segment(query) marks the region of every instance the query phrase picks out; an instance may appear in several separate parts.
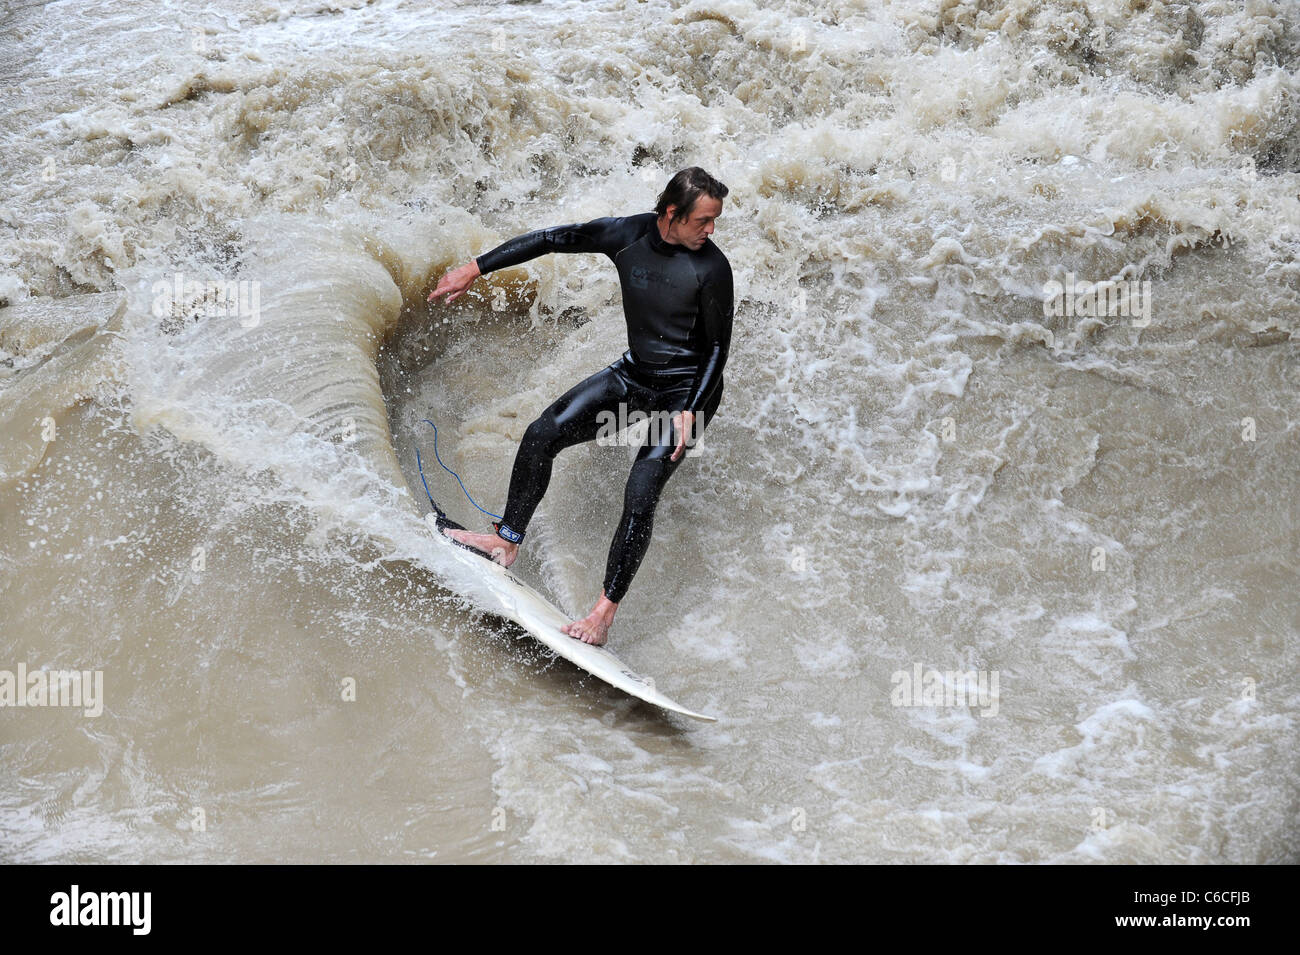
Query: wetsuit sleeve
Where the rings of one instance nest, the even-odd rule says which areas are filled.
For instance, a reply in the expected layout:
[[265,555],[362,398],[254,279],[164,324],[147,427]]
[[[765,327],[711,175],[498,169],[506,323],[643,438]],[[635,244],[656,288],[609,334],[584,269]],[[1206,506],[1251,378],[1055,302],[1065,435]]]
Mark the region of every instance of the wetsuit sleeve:
[[504,268],[514,266],[551,252],[576,253],[604,253],[612,257],[627,242],[618,242],[624,231],[625,218],[605,217],[585,222],[540,229],[513,238],[475,259],[482,275]]
[[728,355],[732,333],[734,306],[734,293],[732,272],[726,258],[721,258],[720,264],[702,287],[700,294],[700,319],[703,335],[703,343],[707,353],[699,368],[686,408],[697,414],[708,398],[721,377]]

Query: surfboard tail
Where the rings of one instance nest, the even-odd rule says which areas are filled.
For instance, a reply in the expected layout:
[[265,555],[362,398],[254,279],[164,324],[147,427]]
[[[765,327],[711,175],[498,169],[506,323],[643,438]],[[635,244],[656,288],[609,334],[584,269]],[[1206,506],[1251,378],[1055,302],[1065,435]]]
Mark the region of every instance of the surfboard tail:
[[465,530],[467,529],[447,516],[446,513],[437,508],[435,503],[436,527],[440,532],[445,529],[450,529]]

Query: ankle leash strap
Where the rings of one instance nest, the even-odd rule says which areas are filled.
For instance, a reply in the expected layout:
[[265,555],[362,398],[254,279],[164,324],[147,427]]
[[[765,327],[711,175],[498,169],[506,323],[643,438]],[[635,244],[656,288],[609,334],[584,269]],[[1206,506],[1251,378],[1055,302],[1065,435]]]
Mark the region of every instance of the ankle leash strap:
[[494,521],[492,524],[498,536],[507,541],[517,544],[522,540],[524,534],[511,528],[503,522]]

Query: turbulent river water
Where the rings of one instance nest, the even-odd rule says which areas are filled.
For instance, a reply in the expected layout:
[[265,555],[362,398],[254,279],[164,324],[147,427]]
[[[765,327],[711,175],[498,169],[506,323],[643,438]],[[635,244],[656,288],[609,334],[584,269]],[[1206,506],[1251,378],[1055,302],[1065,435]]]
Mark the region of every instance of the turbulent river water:
[[[1300,530],[1300,17],[1293,2],[1045,0],[438,2],[124,0],[4,3],[0,7],[0,697],[0,853],[4,861],[1296,862],[1300,825],[1297,747]],[[699,164],[731,188],[713,240],[731,259],[738,301],[723,403],[703,442],[666,487],[648,556],[619,612],[610,646],[673,697],[721,718],[708,726],[663,715],[563,663],[484,610],[475,580],[430,539],[416,450],[434,493],[462,523],[485,526],[432,447],[486,509],[500,514],[522,431],[549,402],[627,347],[616,273],[604,256],[555,254],[487,277],[450,307],[425,303],[442,272],[531,228],[648,211],[673,171]],[[563,452],[516,569],[569,613],[585,613],[598,595],[629,463],[627,447],[586,445]],[[100,674],[99,712],[22,697],[18,669]],[[205,293],[214,280],[238,290],[229,302]]]

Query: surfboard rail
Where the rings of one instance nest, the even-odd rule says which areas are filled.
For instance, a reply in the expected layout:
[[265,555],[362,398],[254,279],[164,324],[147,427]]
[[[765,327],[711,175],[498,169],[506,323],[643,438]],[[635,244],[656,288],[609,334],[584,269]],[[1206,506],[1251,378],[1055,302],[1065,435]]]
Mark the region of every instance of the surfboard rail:
[[566,634],[560,628],[569,622],[569,617],[545,597],[506,568],[445,536],[443,529],[465,529],[438,510],[428,515],[428,522],[436,540],[458,560],[475,569],[490,585],[489,590],[499,603],[490,611],[517,624],[550,650],[601,680],[628,694],[665,710],[704,722],[716,722],[716,717],[685,707],[658,690],[654,680],[636,672],[606,646],[592,646]]

